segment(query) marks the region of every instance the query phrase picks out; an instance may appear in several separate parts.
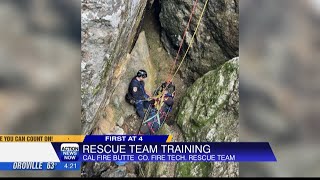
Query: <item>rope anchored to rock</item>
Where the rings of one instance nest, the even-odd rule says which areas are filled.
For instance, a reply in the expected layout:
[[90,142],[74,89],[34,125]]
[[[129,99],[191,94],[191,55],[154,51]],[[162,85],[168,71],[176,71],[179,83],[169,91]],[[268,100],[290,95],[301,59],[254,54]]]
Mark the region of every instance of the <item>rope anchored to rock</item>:
[[[162,122],[159,120],[159,113],[161,113],[161,107],[164,103],[165,89],[167,89],[170,84],[172,85],[173,78],[175,77],[181,67],[181,66],[185,60],[186,56],[192,45],[195,37],[197,33],[202,19],[208,2],[208,0],[206,0],[206,1],[203,8],[195,30],[190,41],[188,45],[188,47],[178,67],[174,72],[172,76],[170,76],[175,66],[185,38],[186,34],[187,31],[190,25],[191,20],[196,8],[198,1],[199,0],[195,0],[194,3],[187,25],[184,31],[182,41],[181,39],[180,45],[173,64],[172,68],[170,68],[168,76],[165,87],[160,90],[162,91],[158,94],[156,94],[156,99],[158,99],[157,113],[150,118],[146,119],[149,115],[151,109],[151,105],[149,105],[149,107],[145,114],[145,116],[140,126],[138,134],[140,133],[141,128],[144,123],[149,123],[150,125],[150,121],[154,118],[158,118],[158,119],[155,121],[160,122],[157,132],[161,129],[167,118],[167,116],[169,112],[166,112],[164,121]],[[157,89],[158,90],[160,89],[160,85]],[[152,126],[155,123],[151,123]]]

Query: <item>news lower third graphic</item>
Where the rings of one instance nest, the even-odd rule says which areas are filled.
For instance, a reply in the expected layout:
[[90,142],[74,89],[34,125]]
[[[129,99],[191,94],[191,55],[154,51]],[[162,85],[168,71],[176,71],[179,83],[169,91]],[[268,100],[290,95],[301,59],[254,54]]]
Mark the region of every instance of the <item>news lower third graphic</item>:
[[[79,143],[83,142],[84,136],[76,135],[0,135],[0,170],[5,170],[10,171],[14,170],[37,171],[76,171],[80,170],[81,166],[81,161],[78,161],[79,157]],[[57,154],[53,146],[57,141],[61,146]]]
[[82,162],[115,162],[119,161],[130,162],[221,162],[276,162],[276,158],[268,142],[171,142],[173,136],[169,135],[146,135],[142,136],[138,135],[89,135],[91,136],[75,135],[71,136],[67,135],[9,135],[0,135],[0,170],[60,170],[65,171],[80,170]]

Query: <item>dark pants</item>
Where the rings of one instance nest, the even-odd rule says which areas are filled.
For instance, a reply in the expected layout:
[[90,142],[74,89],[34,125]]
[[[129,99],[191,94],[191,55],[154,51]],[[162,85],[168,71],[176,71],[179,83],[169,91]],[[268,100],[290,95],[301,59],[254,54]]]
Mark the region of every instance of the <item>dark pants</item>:
[[135,104],[136,111],[138,115],[141,119],[143,119],[145,114],[144,111],[145,108],[147,110],[150,104],[150,102],[148,101],[140,101]]

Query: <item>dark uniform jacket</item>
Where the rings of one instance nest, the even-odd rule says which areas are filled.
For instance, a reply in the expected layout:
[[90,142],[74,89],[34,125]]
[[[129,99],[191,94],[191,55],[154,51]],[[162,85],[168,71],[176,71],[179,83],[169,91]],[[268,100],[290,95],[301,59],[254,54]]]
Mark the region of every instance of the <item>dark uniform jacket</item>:
[[150,97],[146,94],[144,87],[145,85],[143,81],[138,81],[135,76],[131,81],[129,85],[129,87],[128,91],[132,97],[136,100],[144,100]]

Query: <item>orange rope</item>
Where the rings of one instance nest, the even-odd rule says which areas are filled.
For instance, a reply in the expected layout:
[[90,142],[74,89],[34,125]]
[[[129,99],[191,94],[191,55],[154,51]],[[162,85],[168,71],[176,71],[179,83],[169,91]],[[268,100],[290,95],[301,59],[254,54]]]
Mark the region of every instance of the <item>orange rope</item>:
[[[180,47],[179,48],[173,65],[170,69],[169,73],[166,87],[163,89],[166,89],[170,83],[173,79],[173,78],[177,72],[177,71],[180,67],[182,63],[185,58],[186,54],[184,55],[183,59],[175,73],[170,78],[171,72],[174,68],[176,64],[180,51],[186,35],[186,33],[188,29],[193,15],[196,8],[196,7],[198,0],[195,0],[194,3],[192,11],[190,15],[189,20],[184,32],[183,37],[180,43]],[[186,53],[188,52],[189,48],[190,48],[193,41],[193,39],[197,31],[201,20],[204,13],[205,8],[207,4],[208,0],[206,0],[206,2],[202,11],[199,21],[198,21],[196,29],[193,35],[190,43]],[[158,104],[162,104],[163,102],[163,98],[164,94],[163,93],[165,92],[162,92],[160,98],[160,103]],[[143,121],[140,126],[138,134],[140,133],[140,130],[142,126]],[[148,114],[148,113],[150,106],[149,107],[147,113],[144,115]],[[160,130],[162,126],[160,126],[159,129]],[[166,120],[165,118],[164,123]],[[145,120],[145,117],[144,118]]]
[[194,12],[195,11],[198,0],[195,0],[194,3],[192,10],[191,14],[190,12],[189,20],[185,29],[184,32],[182,40],[181,40],[179,48],[174,61],[173,66],[171,66],[171,69],[170,67],[168,78],[166,82],[169,82],[170,78],[171,80],[170,74],[171,76],[171,72],[175,67],[176,63],[181,49],[186,35],[186,33],[189,27],[191,20],[193,16]]

